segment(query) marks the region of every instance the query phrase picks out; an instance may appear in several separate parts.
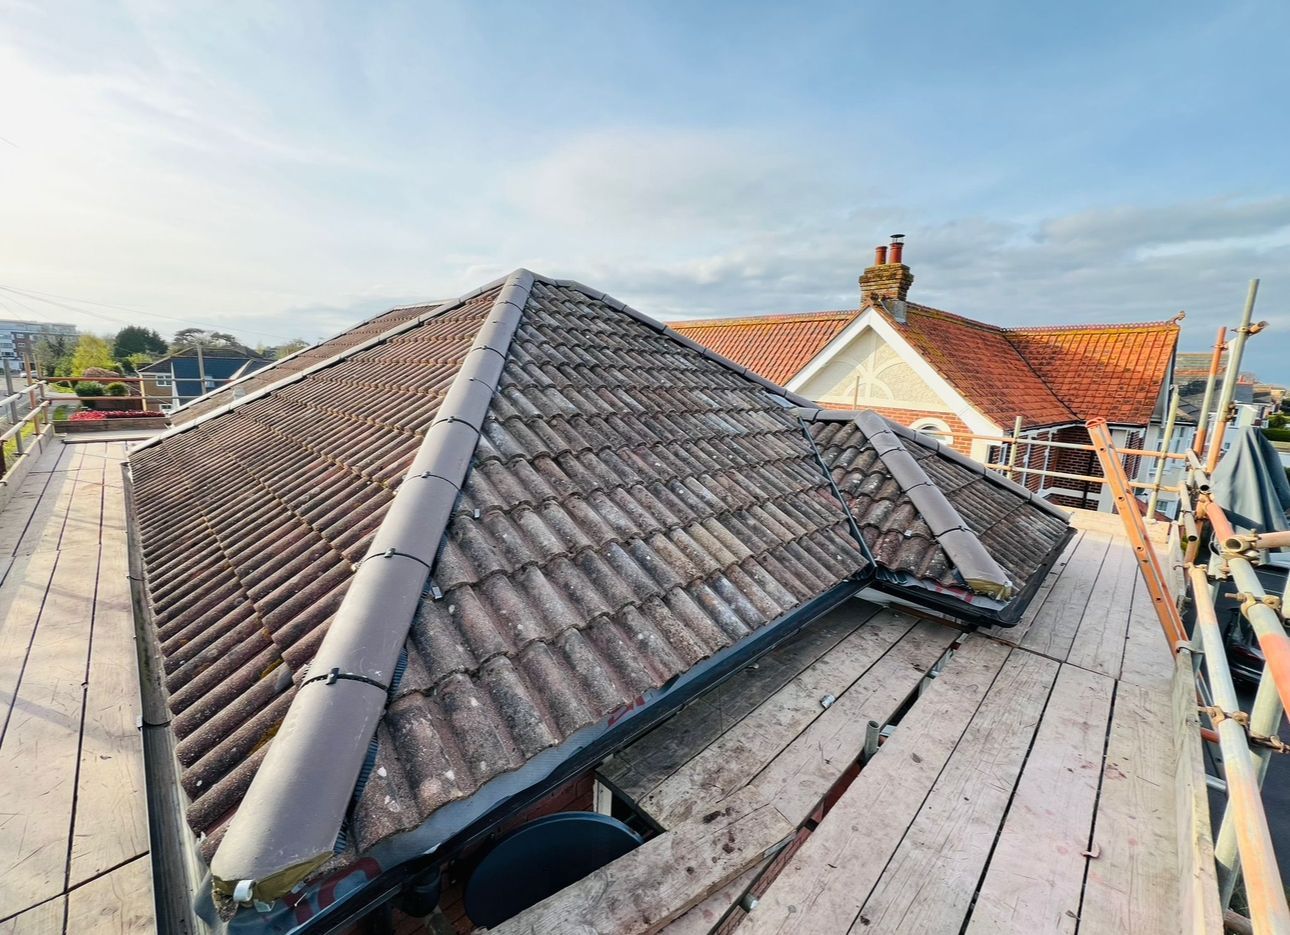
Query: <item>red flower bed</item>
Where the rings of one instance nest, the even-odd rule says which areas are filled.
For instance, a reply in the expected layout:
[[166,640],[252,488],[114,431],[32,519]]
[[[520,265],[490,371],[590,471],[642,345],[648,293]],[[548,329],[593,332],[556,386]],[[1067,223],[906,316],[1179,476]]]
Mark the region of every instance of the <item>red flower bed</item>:
[[165,413],[153,410],[142,411],[138,410],[83,410],[72,415],[68,421],[81,422],[128,418],[165,418]]

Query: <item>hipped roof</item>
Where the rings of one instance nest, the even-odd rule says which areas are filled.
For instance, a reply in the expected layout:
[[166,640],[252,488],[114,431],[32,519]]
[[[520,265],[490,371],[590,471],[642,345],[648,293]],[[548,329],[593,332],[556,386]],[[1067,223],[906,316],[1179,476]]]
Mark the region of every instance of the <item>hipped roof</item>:
[[[846,489],[846,471],[802,420],[830,418],[796,396],[594,290],[521,271],[455,301],[393,320],[393,326],[201,415],[133,453],[130,472],[150,611],[162,658],[189,817],[225,899],[246,879],[255,898],[273,899],[316,870],[432,825],[435,836],[416,839],[421,852],[449,837],[455,826],[442,816],[540,760],[546,770],[586,731],[607,730],[644,698],[849,581],[858,588],[873,570],[860,539],[883,523]],[[1029,573],[970,540],[992,529],[966,493],[950,509],[962,518],[956,535],[907,470],[898,490],[927,528],[960,595],[1024,591]],[[946,455],[878,421],[865,435],[891,473],[904,452],[929,480]],[[995,518],[1004,528],[1029,519],[1002,513]],[[948,581],[938,573],[911,588]]]
[[[229,895],[241,879],[255,880],[255,896],[269,899],[330,860],[342,818],[350,812],[348,838],[360,849],[421,824],[428,816],[586,728],[869,567],[846,512],[781,390],[748,375],[597,292],[520,272],[501,285],[407,322],[375,343],[195,421],[132,456],[132,470],[152,607],[164,657],[191,825],[205,837],[218,889]],[[377,726],[377,756],[355,798],[371,732]]]
[[960,604],[959,612],[965,616],[1006,621],[1015,619],[1019,601],[1070,536],[1069,519],[1064,511],[953,449],[873,413],[820,410],[805,415],[822,458],[858,523],[880,571],[888,580],[911,588],[925,588]]

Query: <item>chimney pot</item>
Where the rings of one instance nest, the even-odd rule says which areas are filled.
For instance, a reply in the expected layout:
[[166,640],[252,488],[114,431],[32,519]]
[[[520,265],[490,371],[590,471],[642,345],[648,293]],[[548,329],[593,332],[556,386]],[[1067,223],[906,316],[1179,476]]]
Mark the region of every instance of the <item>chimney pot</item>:
[[[896,300],[903,303],[914,278],[912,272],[902,263],[903,245],[903,234],[893,234],[889,245],[875,247],[875,264],[865,270],[859,279],[862,307],[867,307],[883,300]],[[887,305],[887,310],[897,307],[894,317],[903,313],[899,307]]]

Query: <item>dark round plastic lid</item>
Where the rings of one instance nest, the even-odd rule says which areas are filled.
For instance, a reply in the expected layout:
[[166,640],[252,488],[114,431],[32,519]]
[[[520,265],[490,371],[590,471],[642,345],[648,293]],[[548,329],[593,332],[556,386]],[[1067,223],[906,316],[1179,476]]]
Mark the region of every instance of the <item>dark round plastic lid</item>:
[[563,812],[536,819],[514,830],[500,840],[478,864],[466,884],[464,896],[466,912],[476,925],[492,928],[639,846],[643,840],[638,834],[616,819],[593,812]]

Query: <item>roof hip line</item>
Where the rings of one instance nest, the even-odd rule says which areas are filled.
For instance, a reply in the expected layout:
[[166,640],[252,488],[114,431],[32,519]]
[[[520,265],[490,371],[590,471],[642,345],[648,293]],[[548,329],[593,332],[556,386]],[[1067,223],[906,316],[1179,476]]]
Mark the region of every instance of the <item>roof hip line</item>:
[[[508,275],[446,395],[362,561],[310,666],[310,671],[340,675],[303,683],[212,860],[211,869],[215,891],[238,902],[273,902],[331,858],[372,738],[389,699],[382,686],[390,681],[465,476],[535,276],[524,268]],[[460,307],[480,290],[435,309],[435,315]]]
[[853,420],[866,436],[893,479],[899,484],[918,510],[930,530],[972,591],[1002,600],[1010,599],[1014,589],[1012,581],[969,528],[956,508],[906,449],[888,421],[873,411],[863,411]]

